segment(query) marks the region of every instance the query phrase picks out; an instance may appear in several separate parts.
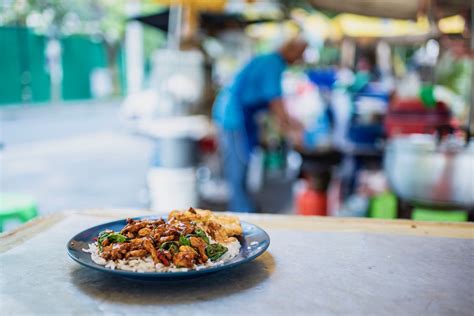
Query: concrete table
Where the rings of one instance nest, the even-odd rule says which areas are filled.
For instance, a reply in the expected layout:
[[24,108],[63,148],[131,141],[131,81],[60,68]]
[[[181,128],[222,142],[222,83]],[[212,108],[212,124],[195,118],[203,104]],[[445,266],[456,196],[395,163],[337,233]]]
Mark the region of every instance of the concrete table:
[[130,216],[147,215],[146,211],[116,210],[85,210],[60,213],[36,220],[0,237],[0,315],[39,314],[83,314],[138,315],[149,314],[172,315],[303,315],[326,314],[424,315],[429,314],[456,315],[474,315],[474,224],[439,224],[398,220],[390,221],[359,219],[287,216],[283,215],[240,215],[242,219],[257,224],[266,230],[271,237],[271,244],[267,252],[253,262],[232,270],[193,280],[173,282],[145,282],[123,279],[83,267],[72,261],[66,254],[66,242],[76,233],[93,225]]

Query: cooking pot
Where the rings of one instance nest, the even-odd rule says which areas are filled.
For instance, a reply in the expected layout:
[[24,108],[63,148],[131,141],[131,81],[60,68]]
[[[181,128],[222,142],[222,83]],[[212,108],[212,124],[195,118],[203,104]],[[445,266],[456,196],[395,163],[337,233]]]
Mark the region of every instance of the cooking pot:
[[438,207],[456,208],[460,207],[469,209],[474,207],[474,142],[471,137],[465,142],[451,134],[441,142],[434,135],[420,134],[401,135],[389,140],[384,160],[384,166],[390,186],[399,197],[413,204],[420,204]]
[[169,117],[145,121],[141,122],[139,126],[139,131],[144,134],[154,139],[155,143],[155,148],[152,160],[153,167],[170,168],[186,168],[195,166],[198,158],[198,141],[210,133],[210,124],[208,118],[197,115],[193,116]]
[[156,167],[169,168],[186,168],[196,166],[198,155],[198,148],[197,141],[190,137],[180,136],[182,137],[170,137],[156,138],[154,152],[152,156],[152,165]]

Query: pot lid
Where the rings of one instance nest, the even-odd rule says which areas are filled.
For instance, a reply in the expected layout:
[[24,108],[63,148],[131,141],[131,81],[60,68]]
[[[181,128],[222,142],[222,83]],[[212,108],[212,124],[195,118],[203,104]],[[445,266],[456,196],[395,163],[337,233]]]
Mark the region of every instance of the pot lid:
[[212,132],[212,127],[206,116],[202,115],[195,115],[193,116],[187,116],[169,117],[146,120],[139,123],[138,128],[139,131],[144,134],[156,138],[189,138],[199,140]]
[[471,138],[466,147],[465,141],[462,139],[453,135],[446,137],[439,144],[437,139],[434,135],[426,134],[412,134],[408,135],[400,135],[390,140],[387,149],[390,150],[415,151],[424,152],[428,151],[431,152],[465,152],[474,153],[474,139]]

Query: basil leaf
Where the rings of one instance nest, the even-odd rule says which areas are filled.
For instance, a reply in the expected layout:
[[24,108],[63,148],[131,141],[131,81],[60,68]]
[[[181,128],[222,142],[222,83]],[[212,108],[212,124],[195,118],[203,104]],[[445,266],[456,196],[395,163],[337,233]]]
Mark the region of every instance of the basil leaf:
[[127,237],[118,233],[116,233],[110,230],[106,230],[99,233],[97,240],[98,244],[99,251],[102,252],[102,243],[107,239],[111,242],[118,242],[120,243],[128,241]]
[[164,243],[160,246],[160,250],[168,250],[176,253],[177,252],[179,251],[179,246],[177,242],[173,241],[169,241]]
[[197,229],[195,232],[197,236],[204,240],[208,245],[210,242],[208,237],[206,233],[201,229]]
[[180,236],[179,241],[180,245],[189,246],[191,245],[190,241],[185,237],[184,236]]
[[99,233],[98,238],[98,242],[100,243],[106,239],[107,237],[111,232],[105,231],[103,231]]
[[112,242],[117,242],[121,243],[127,241],[128,239],[127,237],[118,233],[112,233],[108,235],[107,239]]
[[211,261],[215,261],[228,251],[228,248],[222,245],[217,243],[218,244],[213,244],[209,245],[205,248],[206,254],[211,260]]
[[170,252],[175,253],[179,252],[179,246],[176,245],[176,243],[174,243],[170,246],[169,250]]
[[103,241],[105,241],[112,232],[113,231],[104,231],[100,232],[97,239],[99,251],[102,252],[102,245]]

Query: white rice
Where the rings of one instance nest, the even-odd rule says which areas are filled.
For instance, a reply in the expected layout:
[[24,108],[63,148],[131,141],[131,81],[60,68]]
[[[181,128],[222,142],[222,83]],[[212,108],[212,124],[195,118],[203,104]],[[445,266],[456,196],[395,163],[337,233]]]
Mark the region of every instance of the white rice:
[[173,264],[167,267],[160,263],[155,264],[150,256],[139,258],[135,258],[112,260],[106,260],[99,255],[99,251],[97,243],[90,243],[88,249],[82,249],[83,251],[91,254],[91,259],[97,264],[102,265],[112,270],[116,269],[137,272],[184,272],[190,270],[198,270],[219,265],[232,259],[239,254],[241,246],[238,240],[223,244],[228,250],[217,262],[213,262],[209,259],[205,264],[195,265],[194,269],[182,268],[178,268]]

